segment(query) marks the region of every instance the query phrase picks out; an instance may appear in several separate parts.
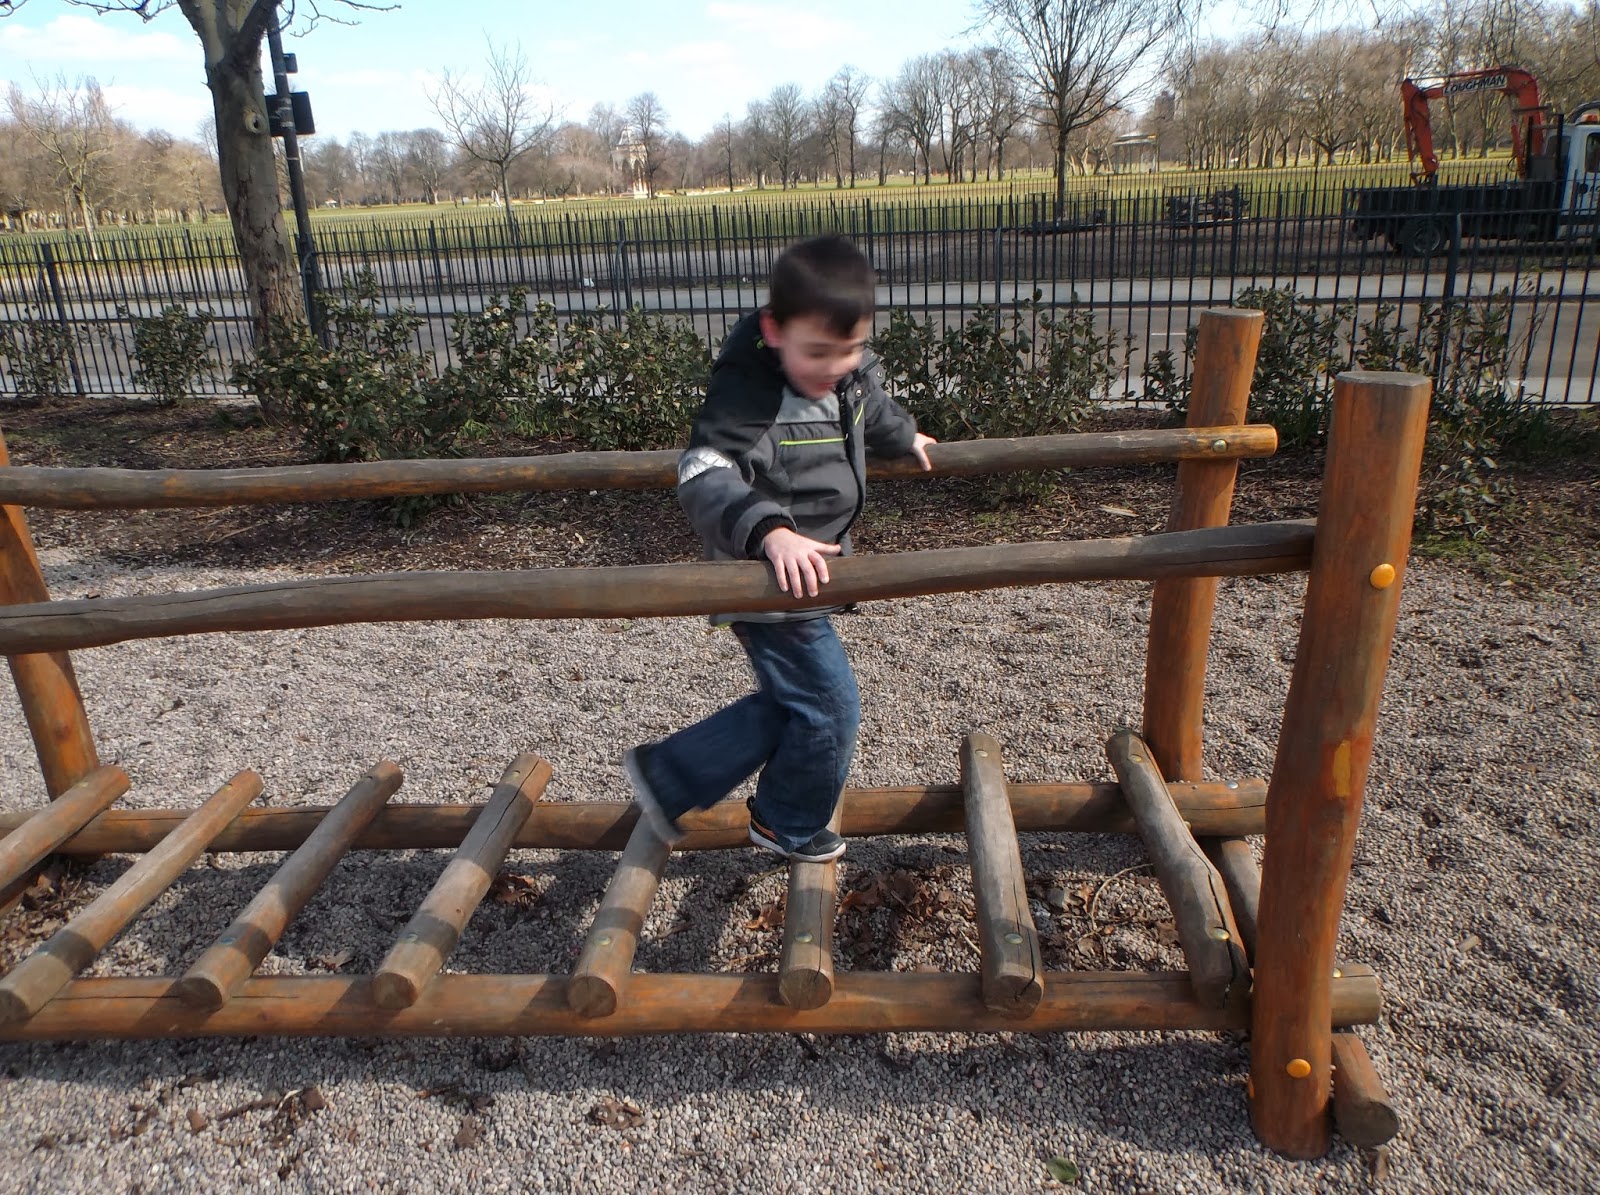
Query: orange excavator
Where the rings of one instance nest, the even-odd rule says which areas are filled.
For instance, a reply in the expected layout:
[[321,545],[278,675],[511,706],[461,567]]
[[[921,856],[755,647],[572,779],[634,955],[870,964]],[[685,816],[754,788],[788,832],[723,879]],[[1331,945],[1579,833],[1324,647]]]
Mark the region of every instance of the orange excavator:
[[[1463,238],[1492,240],[1600,242],[1600,100],[1584,103],[1565,116],[1542,102],[1535,76],[1520,67],[1502,66],[1490,69],[1455,72],[1429,79],[1405,79],[1401,85],[1404,129],[1413,165],[1412,186],[1354,186],[1346,192],[1346,208],[1358,237],[1385,240],[1396,251],[1424,257],[1443,252]],[[1512,148],[1516,179],[1439,184],[1429,105],[1431,99],[1495,91],[1510,96]]]
[[1520,178],[1530,177],[1530,161],[1544,156],[1546,127],[1560,118],[1541,102],[1538,81],[1523,68],[1503,66],[1491,69],[1454,72],[1428,80],[1404,79],[1401,84],[1404,126],[1409,154],[1413,163],[1420,161],[1422,170],[1413,173],[1413,181],[1427,186],[1435,183],[1440,163],[1434,148],[1429,100],[1485,92],[1501,92],[1512,100],[1511,151]]

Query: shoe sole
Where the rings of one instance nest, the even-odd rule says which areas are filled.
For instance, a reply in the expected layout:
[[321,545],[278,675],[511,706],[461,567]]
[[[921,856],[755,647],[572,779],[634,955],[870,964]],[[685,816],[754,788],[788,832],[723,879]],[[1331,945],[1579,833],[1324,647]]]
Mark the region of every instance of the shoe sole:
[[818,855],[786,850],[777,843],[761,835],[752,827],[749,831],[749,840],[755,845],[794,862],[812,862],[819,863],[833,861],[845,854],[847,844],[843,842],[834,850],[826,854]]

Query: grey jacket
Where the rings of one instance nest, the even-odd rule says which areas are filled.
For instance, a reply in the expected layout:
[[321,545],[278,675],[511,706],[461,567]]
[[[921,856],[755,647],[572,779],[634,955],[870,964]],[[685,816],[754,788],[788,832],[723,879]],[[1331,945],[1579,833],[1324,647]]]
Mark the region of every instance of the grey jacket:
[[[850,549],[849,531],[865,501],[865,455],[892,457],[909,453],[916,433],[915,420],[884,392],[876,359],[869,354],[828,399],[810,400],[789,390],[775,353],[761,341],[757,316],[752,313],[732,328],[714,365],[707,396],[696,419],[688,447],[679,459],[677,495],[711,560],[759,559],[762,539],[776,527],[787,526],[809,537]],[[839,608],[828,606],[768,613],[713,616],[713,622],[786,620],[821,616]]]

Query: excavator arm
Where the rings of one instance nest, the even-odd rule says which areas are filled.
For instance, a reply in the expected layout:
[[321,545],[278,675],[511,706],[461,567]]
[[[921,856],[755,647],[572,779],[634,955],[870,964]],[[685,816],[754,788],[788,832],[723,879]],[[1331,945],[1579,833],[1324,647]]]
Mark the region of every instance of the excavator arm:
[[1433,142],[1430,107],[1431,99],[1488,91],[1504,93],[1512,99],[1511,139],[1513,156],[1520,176],[1527,177],[1530,158],[1544,153],[1544,123],[1540,118],[1544,112],[1537,81],[1527,70],[1515,67],[1500,67],[1489,70],[1456,72],[1425,80],[1406,79],[1401,82],[1403,121],[1410,158],[1422,168],[1413,174],[1413,181],[1431,185],[1436,179],[1439,163]]

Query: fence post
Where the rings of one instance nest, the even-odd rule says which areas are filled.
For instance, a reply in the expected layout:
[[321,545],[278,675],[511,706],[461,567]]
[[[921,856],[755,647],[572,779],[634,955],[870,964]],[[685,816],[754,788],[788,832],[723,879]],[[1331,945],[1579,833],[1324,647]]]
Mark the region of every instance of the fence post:
[[995,323],[997,332],[1002,326],[1001,310],[1002,296],[1004,204],[997,204],[996,209],[994,252],[995,286]]
[[[625,308],[631,310],[633,306],[631,275],[627,258],[626,220],[619,219],[617,223],[618,234],[617,241],[617,254],[622,273],[624,301]],[[622,327],[622,312],[617,312],[614,316],[618,327]]]
[[58,322],[68,346],[68,362],[76,396],[83,397],[87,394],[77,355],[77,345],[67,313],[56,261],[51,244],[46,241],[41,244],[41,258]]
[[1401,580],[1408,552],[1431,391],[1428,378],[1404,373],[1346,372],[1336,382],[1316,535],[1296,655],[1268,794],[1252,1017],[1251,1116],[1256,1133],[1266,1147],[1293,1157],[1320,1157],[1329,1147],[1332,1064],[1331,988],[1337,936],[1370,758],[1378,704],[1398,613]]
[[[1210,578],[1168,578],[1155,583],[1151,604],[1144,698],[1143,734],[1164,777],[1169,780],[1201,780],[1203,712],[1206,664],[1218,581]],[[1232,308],[1201,312],[1187,423],[1191,428],[1243,424],[1264,318],[1260,311]],[[1239,462],[1231,460],[1185,461],[1178,466],[1176,491],[1166,530],[1173,532],[1227,525]]]
[[1433,371],[1434,388],[1442,388],[1450,354],[1450,314],[1457,286],[1463,228],[1462,214],[1458,211],[1452,217],[1452,233],[1441,297],[1441,313],[1443,334],[1439,340]]
[[[8,661],[50,798],[57,797],[100,765],[68,652],[58,652],[9,656]],[[26,516],[20,506],[0,506],[0,604],[24,604],[50,600],[29,531]],[[0,468],[11,467],[4,437],[0,433]]]

